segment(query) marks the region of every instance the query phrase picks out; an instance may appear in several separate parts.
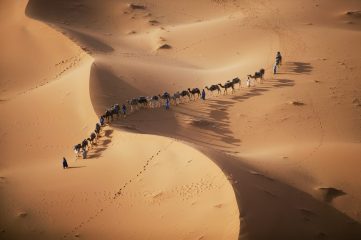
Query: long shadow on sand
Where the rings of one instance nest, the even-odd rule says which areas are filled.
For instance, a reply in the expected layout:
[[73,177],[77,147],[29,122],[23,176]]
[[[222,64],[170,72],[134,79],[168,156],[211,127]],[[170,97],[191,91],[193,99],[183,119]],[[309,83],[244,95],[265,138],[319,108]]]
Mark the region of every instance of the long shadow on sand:
[[71,166],[66,169],[75,169],[87,167],[85,166]]
[[101,135],[100,139],[98,139],[97,143],[88,153],[87,159],[92,159],[99,158],[103,152],[107,149],[108,146],[111,142],[113,130],[111,129],[106,129]]
[[[133,132],[158,135],[181,139],[189,143],[211,158],[222,170],[229,180],[233,187],[239,209],[240,225],[239,239],[310,239],[360,239],[361,233],[360,224],[334,208],[332,205],[316,198],[291,186],[287,185],[248,166],[240,159],[230,155],[232,146],[240,145],[240,139],[235,138],[229,126],[229,119],[228,110],[236,104],[245,100],[262,95],[275,88],[293,87],[295,83],[290,79],[283,78],[279,79],[268,80],[263,84],[250,89],[242,89],[240,93],[222,98],[215,97],[204,102],[199,101],[173,107],[168,112],[164,109],[144,109],[129,116],[125,120],[113,121],[111,127]],[[297,65],[293,71],[298,72],[305,71],[304,67]],[[132,92],[136,91],[129,86],[121,85]],[[107,101],[112,99],[103,99]]]
[[245,164],[241,159],[206,148],[201,151],[207,155],[217,164],[228,177],[234,189],[237,201],[240,211],[241,230],[239,234],[239,239],[250,239],[255,240],[262,239],[297,239],[301,240],[308,239],[360,239],[361,235],[361,225],[326,202],[316,199],[310,195],[251,168]]
[[169,112],[163,109],[145,110],[136,113],[124,121],[114,122],[111,126],[134,132],[160,135],[185,140],[211,158],[222,170],[230,180],[234,190],[240,212],[240,226],[239,239],[302,239],[360,239],[361,233],[361,225],[329,204],[295,188],[263,174],[245,164],[241,159],[229,155],[231,146],[240,144],[240,140],[233,137],[233,133],[229,127],[229,118],[227,110],[235,104],[263,94],[274,88],[292,87],[296,83],[289,79],[273,79],[255,88],[225,98],[218,98],[210,99],[203,103],[199,101],[194,103],[200,105],[189,109],[188,104],[173,107]]
[[311,64],[310,63],[300,62],[286,62],[283,71],[281,67],[281,71],[288,73],[304,74],[308,74],[312,72],[313,70],[313,68]]

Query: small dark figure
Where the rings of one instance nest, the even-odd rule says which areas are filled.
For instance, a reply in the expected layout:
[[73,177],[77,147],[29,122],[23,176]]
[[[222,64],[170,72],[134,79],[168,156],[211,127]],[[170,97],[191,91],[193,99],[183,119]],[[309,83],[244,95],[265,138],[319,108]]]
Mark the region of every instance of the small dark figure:
[[124,117],[126,117],[126,111],[127,109],[125,104],[123,104],[122,107],[122,112]]
[[99,120],[101,126],[104,126],[105,121],[104,116],[101,116]]
[[170,102],[168,98],[166,100],[166,105],[165,106],[166,110],[169,110],[170,106]]
[[63,158],[63,169],[64,169],[68,168],[68,164],[66,159],[65,158],[64,156]]
[[280,52],[278,51],[276,55],[276,59],[277,65],[282,65],[282,56]]
[[86,159],[87,157],[87,151],[85,150],[83,150],[82,155],[83,159]]
[[205,100],[206,94],[204,89],[203,89],[201,94],[201,98],[204,100]]

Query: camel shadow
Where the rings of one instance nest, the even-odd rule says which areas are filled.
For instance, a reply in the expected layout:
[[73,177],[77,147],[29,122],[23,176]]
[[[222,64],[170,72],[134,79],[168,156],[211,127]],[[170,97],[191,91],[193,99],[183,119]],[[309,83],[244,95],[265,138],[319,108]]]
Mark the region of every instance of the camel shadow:
[[112,136],[114,130],[110,129],[107,129],[103,131],[102,136],[98,140],[96,145],[97,146],[92,149],[89,150],[88,154],[87,159],[95,159],[100,157],[102,153],[106,150],[108,146],[111,142]]
[[279,88],[286,87],[293,87],[295,84],[293,80],[285,79],[278,79],[277,80],[273,80],[269,81],[271,82],[273,87]]
[[[126,131],[140,133],[161,135],[171,137],[176,137],[182,140],[200,144],[204,146],[215,147],[225,151],[233,147],[237,147],[241,144],[241,140],[235,137],[229,125],[229,109],[238,103],[253,97],[259,96],[269,91],[273,88],[291,87],[294,86],[294,81],[289,79],[271,79],[256,87],[247,89],[240,89],[245,92],[240,94],[228,95],[226,99],[222,99],[212,98],[205,101],[200,100],[193,103],[181,104],[177,106],[172,106],[170,112],[163,109],[152,109],[153,113],[151,117],[147,111],[139,111],[122,121],[117,121],[111,125]],[[212,141],[202,140],[208,138],[212,139]],[[196,104],[198,105],[195,107],[191,105]]]
[[[254,169],[242,163],[241,159],[231,156],[231,148],[240,144],[241,140],[234,137],[229,125],[229,109],[239,102],[262,95],[275,88],[293,87],[295,83],[292,79],[269,79],[263,84],[247,90],[246,92],[221,99],[210,99],[204,102],[200,101],[194,102],[195,106],[190,107],[191,103],[172,107],[168,112],[163,109],[152,109],[152,115],[147,111],[139,111],[122,120],[115,121],[110,125],[114,128],[119,128],[123,130],[144,134],[152,134],[181,139],[193,145],[215,162],[229,179],[234,190],[241,220],[239,239],[247,238],[252,240],[267,239],[271,236],[277,239],[320,239],[328,237],[339,239],[357,239],[361,235],[360,224],[326,203],[316,199],[308,194],[261,173],[255,173]],[[298,72],[305,71],[300,65],[296,65],[293,71]]]

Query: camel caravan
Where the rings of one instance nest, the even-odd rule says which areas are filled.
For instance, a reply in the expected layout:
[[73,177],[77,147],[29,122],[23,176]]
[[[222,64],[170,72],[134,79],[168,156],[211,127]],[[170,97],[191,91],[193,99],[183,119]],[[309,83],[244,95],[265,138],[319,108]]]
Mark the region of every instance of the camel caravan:
[[[122,104],[122,106],[116,104],[106,110],[104,114],[100,116],[98,124],[96,123],[94,131],[80,143],[76,144],[73,148],[76,154],[76,158],[80,157],[80,153],[85,160],[87,157],[87,153],[93,146],[97,144],[97,140],[101,137],[101,131],[105,124],[110,124],[116,116],[118,120],[121,116],[124,118],[130,113],[132,113],[143,108],[159,108],[164,106],[167,111],[170,105],[176,105],[201,99],[205,100],[205,88],[213,97],[215,91],[217,95],[221,95],[223,90],[223,95],[228,94],[230,90],[233,94],[235,91],[236,84],[240,90],[242,83],[240,78],[237,77],[227,81],[224,84],[220,83],[207,86],[201,90],[196,88],[179,91],[173,94],[166,92],[165,93],[152,96],[141,96],[129,100]],[[251,82],[257,83],[258,79],[261,84],[266,70],[262,68],[253,74],[247,75],[246,84],[247,88],[251,86]],[[282,57],[280,52],[277,52],[276,60],[272,70],[275,75],[282,64]]]
[[[237,76],[236,78],[229,80],[223,84],[222,83],[206,86],[202,91],[198,88],[196,88],[179,91],[173,94],[166,92],[162,94],[151,96],[141,96],[126,101],[121,108],[119,104],[117,104],[106,110],[104,114],[100,116],[99,121],[95,126],[94,130],[89,137],[84,139],[81,143],[77,144],[73,148],[76,154],[76,158],[82,156],[83,160],[87,158],[87,152],[94,146],[101,135],[101,130],[106,124],[110,124],[114,119],[114,118],[119,119],[122,115],[124,119],[127,115],[143,108],[159,108],[163,106],[168,106],[165,108],[169,108],[169,104],[176,105],[200,99],[201,97],[205,100],[205,88],[213,97],[214,94],[221,95],[223,90],[224,95],[235,92],[235,86],[239,85],[237,89],[241,89],[241,80]],[[246,86],[249,87],[252,85],[250,83],[253,78],[256,83],[259,78],[261,84],[265,73],[265,69],[261,69],[252,75],[247,75]]]
[[[141,108],[158,108],[165,105],[167,100],[173,105],[177,105],[183,103],[197,100],[197,99],[201,98],[202,92],[199,88],[194,88],[192,89],[188,88],[188,90],[178,91],[173,94],[166,92],[162,94],[147,97],[143,96],[136,98],[131,99],[126,102],[129,107],[131,113]],[[222,92],[222,88],[224,89],[223,94],[227,94],[230,90],[233,94],[237,85],[238,85],[238,89],[241,88],[241,79],[237,77],[222,84],[220,83],[218,84],[209,86],[205,86],[204,90],[205,88],[213,97],[215,91],[219,96]],[[252,78],[256,80],[258,79],[262,80],[265,73],[265,69],[261,69],[261,70],[253,75],[248,75],[248,79]],[[111,110],[107,110],[107,112],[112,112]]]

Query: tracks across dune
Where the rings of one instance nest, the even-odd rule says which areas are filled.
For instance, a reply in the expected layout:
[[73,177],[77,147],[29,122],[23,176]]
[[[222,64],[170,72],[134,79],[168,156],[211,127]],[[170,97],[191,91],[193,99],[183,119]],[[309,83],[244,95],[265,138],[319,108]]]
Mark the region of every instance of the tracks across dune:
[[[162,153],[162,151],[166,151],[168,147],[172,144],[174,140],[172,140],[162,149],[159,150],[152,155],[149,159],[144,162],[144,164],[137,174],[130,179],[124,183],[124,185],[117,190],[115,190],[112,199],[107,204],[112,205],[117,199],[121,197],[122,193],[126,190],[127,186],[133,182],[140,177],[141,177],[144,172],[148,170],[149,165],[158,155]],[[104,205],[100,208],[93,214],[79,224],[74,227],[71,232],[65,234],[63,238],[74,237],[79,237],[79,232],[83,226],[90,222],[100,215],[104,211],[106,211],[109,206],[104,206]]]
[[[0,2],[0,30],[6,29],[3,40],[9,44],[0,44],[8,67],[0,69],[9,96],[1,95],[0,109],[2,113],[0,136],[2,157],[0,175],[1,194],[0,239],[54,239],[63,237],[65,232],[68,238],[101,239],[308,239],[319,238],[342,239],[359,239],[361,216],[359,177],[360,133],[360,109],[359,56],[360,28],[358,16],[359,2],[351,0],[326,2],[309,0],[301,1],[151,1],[146,0],[141,3],[109,0],[49,1],[40,0]],[[172,106],[168,112],[161,108],[138,111],[124,120],[113,121],[106,135],[85,161],[70,161],[71,169],[64,171],[58,161],[59,156],[73,156],[72,145],[91,132],[98,115],[111,105],[138,96],[146,96],[221,83],[236,76],[243,76],[273,64],[276,50],[284,53],[285,63],[279,74],[273,77],[267,76],[263,84],[222,97],[210,97],[206,100]],[[30,89],[15,99],[10,91]],[[80,51],[85,58],[73,65],[73,59]]]

